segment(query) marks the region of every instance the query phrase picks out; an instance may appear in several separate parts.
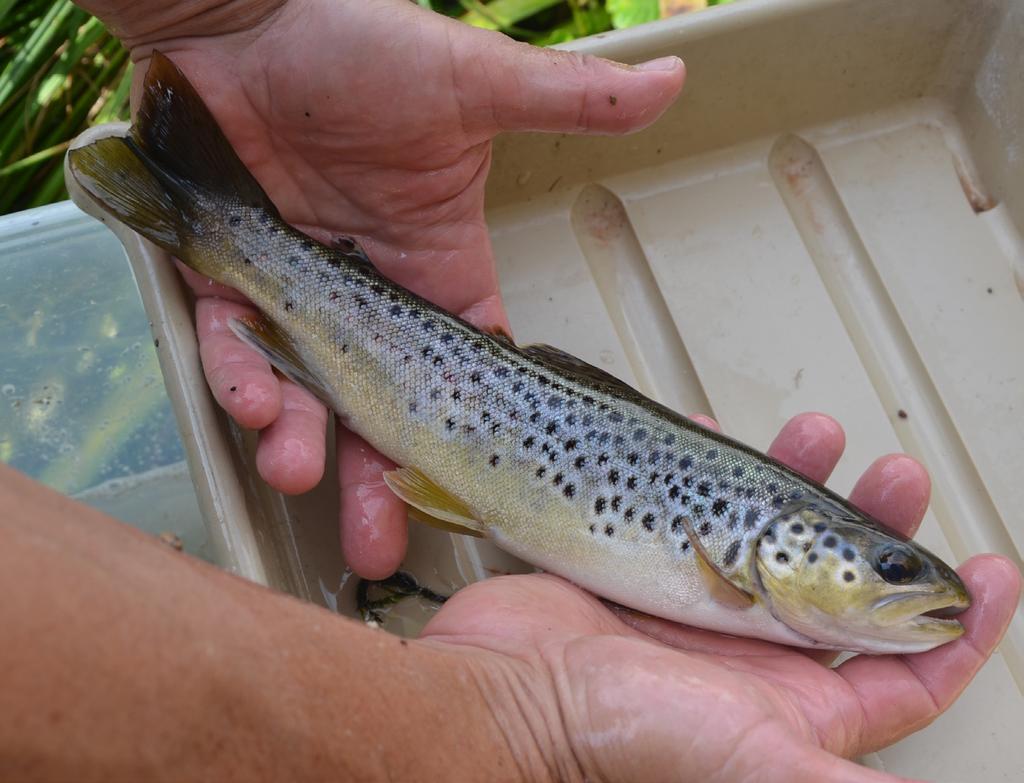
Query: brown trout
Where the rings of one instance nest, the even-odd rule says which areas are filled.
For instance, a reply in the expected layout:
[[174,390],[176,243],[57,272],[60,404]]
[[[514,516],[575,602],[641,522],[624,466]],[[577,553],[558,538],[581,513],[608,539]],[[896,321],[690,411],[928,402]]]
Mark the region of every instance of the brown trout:
[[696,424],[571,355],[545,345],[518,346],[505,336],[484,333],[381,276],[358,246],[340,249],[323,246],[287,224],[232,149],[198,95],[169,59],[154,53],[137,119],[127,136],[107,138],[69,152],[69,171],[100,207],[200,273],[242,291],[265,316],[231,324],[236,334],[283,372],[318,395],[349,427],[402,467],[386,475],[387,484],[425,520],[448,530],[488,536],[501,548],[625,606],[699,627],[795,645],[877,653],[923,651],[958,637],[964,629],[952,616],[971,603],[966,588],[951,568],[930,552],[880,525],[838,495],[747,446]]

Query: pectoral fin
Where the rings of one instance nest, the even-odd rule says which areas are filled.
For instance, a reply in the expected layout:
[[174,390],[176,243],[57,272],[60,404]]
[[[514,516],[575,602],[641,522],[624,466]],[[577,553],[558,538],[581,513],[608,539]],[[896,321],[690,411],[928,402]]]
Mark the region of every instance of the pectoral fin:
[[699,572],[712,598],[718,603],[732,608],[745,609],[751,607],[754,603],[754,596],[733,584],[718,568],[703,546],[698,537],[689,518],[683,517],[682,523],[695,554]]
[[263,356],[267,361],[292,380],[308,389],[330,407],[330,394],[320,381],[306,366],[302,358],[288,335],[264,318],[239,318],[230,320],[228,325],[236,336]]
[[463,502],[440,487],[420,471],[412,468],[399,468],[384,474],[384,480],[388,487],[404,501],[412,507],[410,514],[416,520],[448,532],[452,532],[479,537],[484,536],[484,525],[475,518]]

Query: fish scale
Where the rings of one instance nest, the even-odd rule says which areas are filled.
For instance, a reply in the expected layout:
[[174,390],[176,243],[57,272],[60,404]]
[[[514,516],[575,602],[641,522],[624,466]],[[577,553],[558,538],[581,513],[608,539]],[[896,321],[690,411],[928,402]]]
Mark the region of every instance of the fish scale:
[[232,150],[198,95],[169,60],[155,52],[145,83],[138,120],[127,137],[103,139],[69,153],[69,171],[100,206],[195,269],[246,294],[262,315],[231,322],[235,333],[283,372],[318,395],[346,425],[402,467],[384,474],[386,482],[425,521],[448,530],[486,536],[520,558],[634,609],[709,629],[809,647],[828,647],[872,652],[908,652],[931,648],[963,633],[960,624],[927,613],[961,611],[970,601],[953,570],[925,549],[894,534],[834,493],[747,446],[673,412],[599,369],[549,346],[517,346],[507,336],[485,333],[381,276],[353,240],[342,238],[327,248],[287,224]]

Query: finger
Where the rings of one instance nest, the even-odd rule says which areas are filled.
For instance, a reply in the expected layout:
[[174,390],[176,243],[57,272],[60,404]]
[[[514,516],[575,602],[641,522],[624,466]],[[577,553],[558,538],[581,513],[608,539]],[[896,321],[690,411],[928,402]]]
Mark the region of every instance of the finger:
[[719,432],[722,431],[717,421],[710,417],[702,414],[694,414],[689,416],[691,420],[709,429]]
[[299,494],[310,490],[318,484],[323,475],[325,464],[325,443],[327,411],[324,405],[307,390],[288,380],[281,380],[280,385],[282,396],[282,406],[280,414],[260,435],[256,453],[257,470],[267,483],[285,494]]
[[928,725],[954,701],[989,657],[1003,635],[1017,606],[1021,589],[1021,575],[1010,561],[994,555],[984,555],[968,560],[959,571],[973,598],[972,607],[958,617],[965,628],[965,634],[955,641],[918,655],[859,656],[840,665],[835,671],[848,682],[864,716],[864,724],[854,747],[839,749],[846,755],[859,754],[883,747]]
[[677,57],[667,57],[634,66],[625,65],[589,55],[540,48],[513,42],[494,34],[472,31],[473,44],[456,50],[456,71],[482,74],[457,95],[466,127],[489,136],[501,131],[531,130],[561,132],[618,134],[640,129],[654,122],[675,99],[682,87],[685,76],[685,64]]
[[196,305],[197,334],[204,373],[214,397],[229,415],[242,426],[252,429],[262,429],[275,420],[281,410],[282,398],[278,378],[274,375],[268,362],[252,349],[241,342],[231,331],[228,324],[231,319],[256,316],[256,311],[248,306],[211,297],[198,299]]
[[816,481],[824,483],[831,474],[843,453],[845,446],[845,435],[842,428],[835,419],[820,413],[804,413],[791,418],[783,427],[767,451],[768,455]]
[[175,258],[175,264],[185,283],[193,292],[197,298],[212,297],[244,304],[248,304],[248,299],[238,291],[225,285],[219,283],[193,270]]
[[394,573],[404,557],[407,545],[407,511],[404,502],[392,493],[383,481],[383,473],[394,468],[395,464],[382,456],[357,435],[339,426],[337,434],[339,446],[338,470],[341,489],[341,539],[342,551],[347,564],[357,574],[368,579],[382,579]]
[[907,536],[913,536],[920,525],[928,505],[931,487],[930,477],[925,469],[912,457],[902,454],[894,454],[881,457],[874,462],[861,477],[850,494],[851,503],[889,527]]

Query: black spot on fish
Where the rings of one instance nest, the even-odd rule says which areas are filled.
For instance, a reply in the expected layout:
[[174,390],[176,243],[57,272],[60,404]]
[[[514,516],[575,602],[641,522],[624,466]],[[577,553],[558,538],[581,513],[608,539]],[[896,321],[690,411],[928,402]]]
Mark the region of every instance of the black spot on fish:
[[626,483],[626,487],[630,490],[635,490],[637,485],[637,480],[635,476],[628,476]]
[[712,514],[715,516],[721,516],[728,510],[728,502],[723,499],[716,499],[712,506]]
[[433,357],[432,362],[434,366],[439,366],[443,361],[442,357],[439,355],[437,355]]
[[548,403],[549,407],[554,408],[559,408],[563,404],[564,400],[556,395],[549,396]]
[[711,492],[711,485],[707,482],[700,482],[697,487],[697,493],[704,497],[708,497]]
[[500,423],[495,422],[497,423],[492,424],[491,427],[491,434],[494,435],[499,431],[501,426]]
[[738,466],[733,469],[732,473],[733,477],[738,478],[742,477],[744,475],[744,471],[743,467]]
[[303,249],[309,251],[307,250],[312,250],[313,246],[313,242],[309,239],[303,239],[300,244]]
[[543,478],[545,474],[547,469],[545,469],[547,468],[542,466],[536,469],[535,475],[539,478]]
[[299,257],[294,255],[290,255],[287,260],[289,264],[294,265],[299,265],[300,261]]
[[706,459],[710,461],[717,459],[718,455],[718,451],[713,449],[707,451],[706,455]]
[[684,541],[681,545],[681,551],[685,553],[686,552],[690,549],[690,545],[689,541]]
[[813,563],[817,561],[818,557],[817,553],[816,552],[812,552],[808,554],[807,559],[808,563]]
[[[246,265],[250,265],[254,262],[248,257],[244,257],[243,260]],[[332,295],[331,299],[336,298],[336,293],[332,291]]]
[[590,533],[592,533],[592,535],[595,531],[595,526],[594,524],[590,524],[589,529]]
[[411,414],[417,412],[418,404],[414,401],[408,403],[408,409]]
[[402,313],[402,308],[398,305],[393,305],[390,309],[390,314],[394,317],[399,317]]
[[349,349],[349,348],[348,344],[343,344],[342,347],[342,353],[347,353]]
[[443,333],[440,338],[443,343],[450,344],[454,339],[454,335],[450,333]]
[[620,435],[616,435],[611,439],[614,446],[621,447],[625,442],[624,437]]
[[651,472],[649,475],[649,484],[653,484],[656,482],[660,475],[658,472]]
[[265,211],[261,211],[258,217],[260,224],[265,225],[270,222],[271,218],[270,214]]
[[678,466],[680,470],[685,471],[689,470],[693,466],[693,461],[691,457],[687,456],[679,461]]
[[446,427],[449,431],[453,429],[455,425],[455,421],[451,418],[447,418],[446,421]]
[[331,291],[329,297],[329,299],[333,301],[338,299],[339,295],[337,291]]
[[232,215],[228,220],[229,226],[238,226],[241,222],[241,217],[236,215]]
[[428,346],[426,346],[421,349],[421,357],[426,358],[431,355],[432,349]]
[[553,483],[557,486],[563,481],[564,477],[562,473],[558,471],[553,478]]
[[574,497],[575,491],[575,486],[571,483],[567,483],[563,489],[563,493],[565,497],[570,498]]
[[461,391],[458,389],[454,389],[451,394],[451,398],[456,401],[460,400],[461,398]]
[[[374,283],[371,287],[372,292],[377,295],[382,295],[384,291],[383,286],[379,283]],[[425,320],[424,323],[424,329],[433,328],[433,323]]]
[[622,414],[612,411],[608,416],[608,420],[614,423],[620,423],[624,420]]
[[692,487],[693,481],[691,476],[687,475],[682,478],[681,482],[683,487],[688,488]]
[[587,459],[585,456],[579,456],[574,460],[574,465],[577,469],[581,469],[585,466]]
[[677,485],[673,485],[669,490],[669,498],[674,500],[678,497],[680,493],[680,489]]
[[284,305],[285,310],[290,312],[294,307],[293,303],[289,301],[286,301]]
[[481,376],[479,372],[473,372],[470,376],[470,380],[475,383],[479,383],[481,380]]
[[665,486],[671,485],[675,477],[675,473],[667,473],[664,478],[664,482]]
[[824,522],[818,522],[813,525],[814,531],[819,533],[825,531],[827,526]]
[[698,531],[699,535],[704,536],[708,535],[711,530],[711,526],[710,522],[705,521],[699,526]]
[[463,429],[465,433],[472,433],[476,431],[476,427],[472,425],[463,425]]
[[766,488],[767,492],[770,494],[774,494],[778,492],[778,488],[777,484],[773,483],[769,483]]
[[679,499],[680,505],[685,506],[690,502],[691,498],[690,494],[682,494]]
[[609,460],[609,455],[606,453],[601,453],[599,456],[597,461],[598,465],[602,465],[606,464]]
[[480,415],[481,419],[481,421],[485,422],[489,420],[491,417],[491,415],[489,411],[483,410]]
[[535,424],[539,421],[540,417],[540,416],[539,412],[535,412],[530,415],[529,420],[530,422]]
[[496,377],[502,378],[507,377],[509,372],[507,368],[503,366],[499,366],[494,369],[494,373]]
[[432,401],[437,401],[440,397],[441,393],[440,389],[435,388],[430,391],[429,396]]
[[613,512],[618,512],[621,504],[622,497],[617,495],[612,498],[611,503],[611,508]]
[[628,454],[627,460],[630,465],[636,465],[639,460],[639,456],[636,452]]
[[674,435],[670,433],[663,437],[662,441],[665,445],[670,446],[674,443],[675,439]]
[[369,305],[368,301],[360,295],[355,295],[355,301],[358,307],[361,309],[367,308]]
[[497,454],[492,454],[489,460],[489,464],[494,468],[498,463],[500,458]]
[[737,525],[739,520],[739,516],[736,511],[732,511],[729,516],[728,525],[730,529],[734,529]]
[[787,563],[789,560],[789,555],[784,552],[777,552],[775,557],[776,557],[777,562],[782,563]]
[[732,566],[735,562],[738,556],[741,544],[740,540],[734,540],[729,546],[724,554],[723,563],[726,567]]
[[557,423],[554,421],[550,421],[545,427],[545,432],[549,435],[554,434],[557,429]]
[[531,435],[524,439],[522,444],[524,448],[528,449],[532,447],[535,442],[535,438]]
[[538,375],[536,379],[540,385],[546,386],[550,384],[550,379],[542,375]]
[[795,534],[800,534],[804,532],[804,526],[800,523],[795,523],[790,526],[790,531]]
[[785,499],[782,495],[777,495],[773,498],[772,503],[773,507],[777,509],[781,509],[785,504]]
[[605,534],[610,537],[614,535],[614,526],[610,524],[607,524],[604,529]]
[[574,438],[571,438],[565,441],[564,446],[565,451],[570,451],[576,448],[578,444],[578,440]]
[[855,558],[855,553],[853,549],[849,548],[844,548],[842,555],[845,561],[852,562]]
[[643,441],[646,437],[646,431],[642,429],[634,431],[634,440],[639,441]]
[[846,571],[842,574],[845,581],[850,582],[854,581],[855,577],[854,573],[850,571]]
[[699,504],[692,506],[692,510],[695,515],[700,515],[704,513],[704,506]]
[[628,507],[624,513],[624,517],[627,521],[631,521],[633,518],[635,513],[633,507]]
[[680,533],[683,529],[683,517],[680,515],[676,515],[673,519],[671,523],[671,531],[676,534]]
[[823,545],[827,548],[834,548],[838,542],[836,537],[832,535],[827,535],[823,540]]
[[599,514],[603,513],[606,506],[606,501],[604,497],[599,497],[595,500],[594,509],[595,513]]
[[652,513],[648,512],[643,517],[641,521],[644,528],[649,531],[653,531],[654,527],[654,522],[655,518]]
[[749,487],[745,489],[744,494],[745,498],[749,500],[754,497],[755,491],[753,487]]
[[[617,469],[611,469],[608,474],[608,481],[613,485],[617,484],[621,475]],[[599,457],[599,464],[601,461]]]

